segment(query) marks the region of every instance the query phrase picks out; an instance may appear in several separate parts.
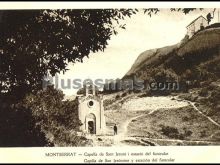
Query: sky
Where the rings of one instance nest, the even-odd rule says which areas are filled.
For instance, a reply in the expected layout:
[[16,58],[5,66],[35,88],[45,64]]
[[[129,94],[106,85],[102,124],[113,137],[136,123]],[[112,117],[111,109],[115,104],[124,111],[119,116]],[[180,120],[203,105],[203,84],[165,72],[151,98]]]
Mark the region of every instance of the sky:
[[[116,36],[112,36],[108,43],[107,47],[104,52],[90,53],[89,58],[85,57],[83,60],[83,63],[78,63],[72,64],[71,62],[68,66],[68,71],[63,74],[58,74],[59,83],[62,78],[67,85],[67,79],[73,80],[76,79],[81,79],[82,81],[86,79],[111,79],[122,78],[126,74],[133,64],[138,56],[140,54],[144,51],[151,49],[158,48],[175,44],[181,41],[184,37],[186,33],[186,26],[192,21],[202,14],[205,18],[210,9],[206,9],[202,11],[198,10],[190,13],[186,15],[180,12],[169,12],[171,11],[166,9],[162,9],[159,13],[150,17],[142,12],[141,12],[121,22],[126,24],[126,29],[122,29],[118,30],[118,34]],[[61,89],[60,82],[59,87],[64,93],[67,96],[76,95],[77,90],[72,88],[68,89]],[[217,15],[216,19],[212,21],[212,23],[217,21]],[[216,10],[216,16],[218,13]]]

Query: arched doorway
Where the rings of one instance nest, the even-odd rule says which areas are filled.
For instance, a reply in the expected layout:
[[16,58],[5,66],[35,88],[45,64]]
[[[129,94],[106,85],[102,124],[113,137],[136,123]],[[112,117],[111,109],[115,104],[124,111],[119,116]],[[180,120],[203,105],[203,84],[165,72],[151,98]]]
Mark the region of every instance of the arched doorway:
[[86,129],[88,133],[92,134],[96,134],[96,118],[94,114],[91,113],[87,115],[86,118]]

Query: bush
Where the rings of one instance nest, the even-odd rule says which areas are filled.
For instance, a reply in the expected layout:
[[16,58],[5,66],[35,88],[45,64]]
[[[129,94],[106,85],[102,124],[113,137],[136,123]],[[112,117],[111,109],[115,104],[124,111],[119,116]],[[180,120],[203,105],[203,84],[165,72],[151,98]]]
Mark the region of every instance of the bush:
[[189,121],[189,117],[185,116],[182,118],[183,123],[184,122],[185,122]]
[[189,130],[186,130],[184,134],[185,137],[191,136],[193,132]]
[[214,90],[215,90],[215,85],[210,84],[207,88],[207,90],[211,91]]
[[163,126],[162,124],[162,128],[161,130],[164,135],[170,138],[179,139],[183,140],[184,139],[189,136],[191,136],[193,132],[189,130],[186,130],[184,127],[184,134],[180,133],[179,133],[178,129],[170,126]]
[[36,93],[38,94],[27,96],[24,102],[26,107],[31,110],[33,116],[36,121],[36,124],[40,126],[40,128],[45,134],[49,133],[52,137],[49,139],[53,142],[60,145],[61,146],[77,146],[81,142],[79,137],[77,135],[78,130],[79,132],[79,127],[81,124],[78,118],[78,100],[68,101],[63,101],[64,96],[62,92],[62,91],[54,89],[53,87],[49,87],[45,90],[43,90]]
[[39,125],[36,125],[36,121],[31,113],[30,109],[20,106],[20,102],[16,104],[12,104],[8,102],[10,100],[4,100],[4,104],[0,104],[0,146],[3,147],[34,147],[53,146],[53,143],[50,143],[46,138],[45,134],[41,129]]
[[110,105],[116,101],[113,99],[107,99],[103,101],[103,104],[106,108],[106,106]]
[[140,98],[149,96],[149,92],[146,92],[140,95],[139,96]]
[[178,139],[179,137],[179,133],[178,129],[170,126],[162,126],[162,129],[161,130],[164,135],[170,138],[174,138]]
[[116,100],[120,98],[120,95],[116,95],[115,100],[116,98]]
[[205,130],[204,130],[200,132],[200,137],[203,138],[207,136],[207,134]]
[[208,89],[207,88],[203,88],[199,91],[199,95],[203,97],[209,96],[208,95]]
[[220,131],[216,132],[212,137],[212,139],[219,141],[220,141]]
[[210,25],[206,27],[205,28],[205,29],[216,28],[220,27],[220,23],[215,23]]
[[127,93],[126,92],[122,94],[121,97],[123,97],[127,96]]

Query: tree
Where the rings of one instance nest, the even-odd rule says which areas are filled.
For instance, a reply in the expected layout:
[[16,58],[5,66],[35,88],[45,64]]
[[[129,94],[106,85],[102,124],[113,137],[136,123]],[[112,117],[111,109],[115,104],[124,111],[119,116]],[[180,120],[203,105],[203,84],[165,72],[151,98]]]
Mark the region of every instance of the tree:
[[51,143],[53,143],[66,146],[66,145],[73,146],[78,146],[81,142],[80,137],[77,136],[77,131],[79,131],[80,122],[78,118],[78,100],[68,101],[63,101],[64,95],[62,91],[56,89],[52,86],[50,86],[45,90],[38,91],[36,95],[31,94],[24,99],[26,100],[23,101],[26,108],[31,110],[31,112],[36,122],[36,125],[40,127],[41,131],[45,133],[49,139]]
[[14,100],[10,97],[1,97],[0,102],[0,146],[3,147],[25,147],[29,146],[30,147],[51,146],[49,142],[46,138],[45,134],[37,124],[36,126],[36,121],[33,117],[33,115],[30,109],[25,108],[21,103],[19,104],[14,104]]
[[[55,75],[56,73],[65,72],[68,62],[82,62],[84,57],[88,57],[91,52],[104,51],[112,35],[117,34],[117,29],[120,28],[124,29],[126,25],[119,22],[126,17],[131,17],[131,15],[135,14],[140,10],[134,9],[104,9],[78,10],[32,10],[0,11],[0,70],[0,92],[15,95],[19,98],[23,98],[26,93],[39,90],[42,86],[42,78],[48,73]],[[171,11],[184,12],[185,14],[197,9],[193,8],[171,8]],[[146,14],[150,16],[157,14],[160,10],[156,8],[143,9]]]
[[214,17],[214,14],[216,9],[214,9],[213,12],[213,16],[211,16],[211,13],[208,13],[206,16],[208,23],[209,24]]
[[1,11],[0,36],[0,64],[1,68],[0,75],[0,88],[1,92],[13,93],[18,97],[24,97],[24,93],[36,91],[42,87],[42,78],[48,73],[54,75],[57,73],[66,71],[67,64],[70,62],[82,61],[84,57],[89,55],[91,52],[104,51],[110,36],[117,33],[116,29],[120,27],[124,29],[124,25],[120,25],[119,20],[127,16],[130,16],[135,13],[135,10],[129,9],[102,9],[98,10],[43,10]]
[[[60,105],[60,99],[50,103],[54,109],[49,106],[50,96],[48,101],[42,100],[39,95],[46,99],[41,90],[38,94],[42,87],[42,78],[48,74],[55,75],[56,73],[65,72],[68,63],[83,62],[84,57],[88,57],[91,52],[104,51],[112,35],[117,34],[117,29],[120,28],[124,29],[126,26],[119,21],[123,19],[137,13],[138,9],[98,9],[96,10],[15,10],[6,10],[0,11],[0,98],[0,103],[4,103],[6,106],[0,105],[1,115],[0,126],[4,125],[10,118],[13,114],[29,114],[28,119],[22,118],[23,125],[29,124],[29,121],[33,123],[44,123],[47,119],[43,120],[45,116],[36,116],[36,111],[46,115],[48,109],[55,113],[54,116],[50,116],[52,121],[56,118],[62,118],[55,115],[65,111]],[[26,127],[13,135],[14,136],[22,134],[23,139],[31,139],[27,145],[31,143],[38,144],[42,144],[44,137],[38,139],[30,138],[29,134],[36,135],[29,133],[35,128],[31,127]],[[35,95],[29,96],[37,100],[35,105],[32,101],[26,108],[24,107],[17,113],[17,108],[13,107],[28,95],[33,93],[37,94],[35,98]],[[0,134],[11,135],[10,133],[20,128],[20,121],[14,117],[13,122],[13,128],[4,129],[0,129]],[[159,9],[146,9],[146,13],[150,16],[159,12]],[[170,11],[180,11],[187,12],[195,9],[173,9]],[[40,131],[36,131],[37,137],[41,137]],[[54,95],[62,98],[61,95],[55,92]],[[48,108],[44,109],[42,103],[46,104]],[[67,111],[70,107],[68,102],[68,107],[64,107]],[[4,113],[8,110],[13,113]],[[37,109],[38,103],[41,109]],[[61,120],[67,120],[65,117]],[[67,125],[60,127],[69,127]],[[30,114],[30,109],[33,114]],[[62,131],[59,128],[58,132]],[[20,142],[20,145],[25,144]],[[40,128],[43,130],[47,128]],[[57,112],[52,111],[57,110]]]

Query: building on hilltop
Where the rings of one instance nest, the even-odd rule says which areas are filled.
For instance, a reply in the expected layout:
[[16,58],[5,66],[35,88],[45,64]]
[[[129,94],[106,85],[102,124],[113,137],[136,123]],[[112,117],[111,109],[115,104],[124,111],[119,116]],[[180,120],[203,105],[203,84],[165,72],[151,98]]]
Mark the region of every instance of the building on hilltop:
[[204,29],[207,25],[208,27],[208,22],[206,18],[201,15],[202,16],[200,16],[194,20],[186,27],[187,29],[187,34],[189,37],[190,38],[198,31]]

